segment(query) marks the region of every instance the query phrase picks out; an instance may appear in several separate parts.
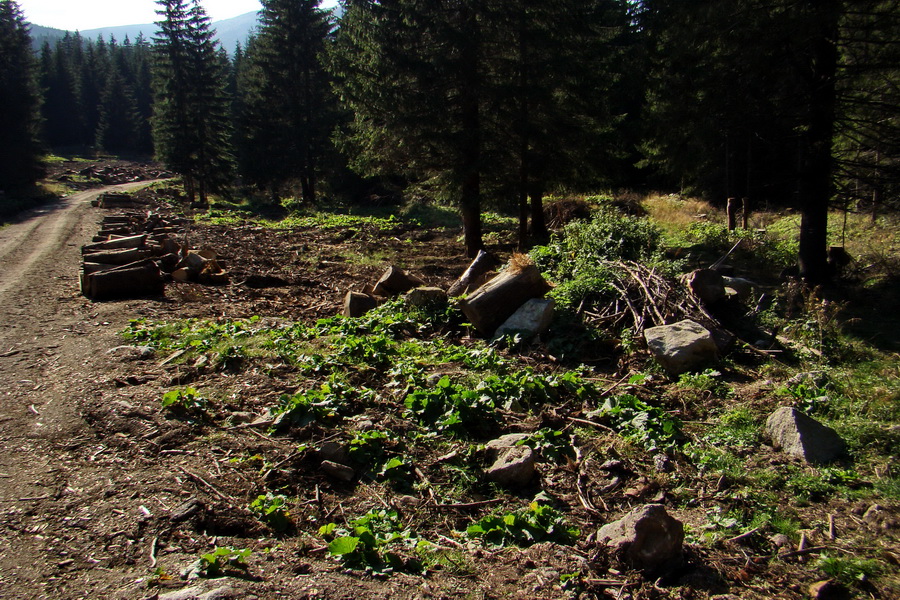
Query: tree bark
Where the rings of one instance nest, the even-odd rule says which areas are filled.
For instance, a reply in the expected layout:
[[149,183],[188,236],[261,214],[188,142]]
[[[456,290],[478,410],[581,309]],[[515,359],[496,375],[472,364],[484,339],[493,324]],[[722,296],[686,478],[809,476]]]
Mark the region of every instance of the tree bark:
[[514,264],[482,286],[461,303],[461,308],[470,321],[481,334],[489,336],[524,303],[531,299],[543,296],[550,288],[549,284],[545,281],[536,266],[530,263],[516,266],[514,258]]
[[808,11],[815,23],[811,41],[810,74],[807,85],[809,108],[807,130],[802,143],[803,152],[800,175],[800,202],[801,218],[799,248],[799,264],[801,277],[813,286],[823,283],[830,277],[827,262],[827,226],[829,202],[832,192],[832,145],[834,130],[836,94],[835,81],[837,69],[838,51],[836,46],[841,2],[837,0],[807,0]]
[[449,289],[447,293],[448,297],[457,297],[468,291],[480,278],[491,270],[497,263],[494,256],[484,251],[480,251],[477,256],[463,274]]

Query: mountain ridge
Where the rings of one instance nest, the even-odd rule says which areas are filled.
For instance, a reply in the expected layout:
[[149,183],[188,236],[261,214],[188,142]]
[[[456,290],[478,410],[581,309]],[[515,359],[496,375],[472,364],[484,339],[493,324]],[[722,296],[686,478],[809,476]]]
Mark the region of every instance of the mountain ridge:
[[[258,11],[252,11],[232,18],[215,21],[211,25],[216,31],[215,37],[229,53],[233,51],[237,43],[244,45],[251,34],[257,26],[259,15]],[[101,34],[106,41],[112,34],[118,42],[122,42],[126,37],[133,42],[141,33],[149,42],[155,34],[158,28],[154,23],[96,28],[77,32],[85,39],[96,40]],[[30,24],[32,41],[35,49],[40,49],[45,42],[54,43],[69,33],[76,32],[47,27],[35,24]]]

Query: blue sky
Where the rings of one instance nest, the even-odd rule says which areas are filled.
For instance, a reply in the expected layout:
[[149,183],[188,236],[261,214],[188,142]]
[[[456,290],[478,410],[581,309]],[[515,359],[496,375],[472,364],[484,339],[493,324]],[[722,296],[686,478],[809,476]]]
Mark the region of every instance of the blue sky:
[[[27,20],[33,24],[68,30],[86,30],[104,27],[150,23],[158,20],[155,11],[157,5],[154,0],[17,0]],[[260,8],[260,0],[202,0],[202,4],[211,18],[215,21],[234,17]],[[337,5],[337,0],[325,0],[322,5],[325,9]]]

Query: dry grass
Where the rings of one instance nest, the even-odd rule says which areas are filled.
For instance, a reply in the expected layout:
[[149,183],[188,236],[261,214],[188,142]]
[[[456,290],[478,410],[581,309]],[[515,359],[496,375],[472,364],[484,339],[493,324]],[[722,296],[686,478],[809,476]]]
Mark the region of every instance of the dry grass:
[[701,220],[718,221],[725,222],[725,215],[724,211],[703,200],[695,198],[684,198],[676,194],[661,195],[657,194],[651,194],[640,203],[651,219],[667,231],[675,231],[684,230],[692,224]]

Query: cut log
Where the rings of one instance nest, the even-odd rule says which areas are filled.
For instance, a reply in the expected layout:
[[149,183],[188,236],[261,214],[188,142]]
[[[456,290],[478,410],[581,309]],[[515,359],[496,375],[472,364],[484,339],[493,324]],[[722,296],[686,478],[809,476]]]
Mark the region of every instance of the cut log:
[[368,294],[350,291],[346,295],[344,300],[343,315],[346,317],[358,317],[363,315],[370,310],[374,309],[378,304],[376,299]]
[[117,265],[113,265],[100,263],[87,262],[82,264],[82,270],[84,274],[88,274],[95,273],[101,271],[113,269],[117,267]]
[[469,295],[461,304],[461,308],[469,320],[482,335],[489,336],[521,306],[530,299],[542,297],[551,287],[543,278],[536,266],[525,255],[515,255],[507,269]]
[[456,297],[473,290],[480,286],[485,281],[480,281],[482,277],[497,265],[497,260],[493,255],[481,250],[463,274],[450,288],[446,294],[450,297]]
[[93,252],[104,250],[123,249],[140,248],[144,246],[147,240],[147,234],[128,236],[102,242],[89,244],[82,247],[82,254],[87,254]]
[[375,295],[388,297],[405,293],[417,287],[426,285],[421,279],[413,275],[408,274],[398,267],[390,266],[385,272],[376,284],[374,290]]
[[85,255],[85,259],[91,262],[119,265],[125,265],[142,259],[147,258],[151,255],[151,251],[140,248],[113,250],[94,252]]
[[210,260],[201,271],[198,276],[198,282],[205,285],[226,285],[229,281],[229,274],[219,266],[215,260]]
[[151,260],[142,260],[131,264],[115,268],[89,273],[85,273],[82,277],[82,293],[94,300],[102,300],[114,298],[136,297],[161,294],[164,290],[162,273],[156,263]]

